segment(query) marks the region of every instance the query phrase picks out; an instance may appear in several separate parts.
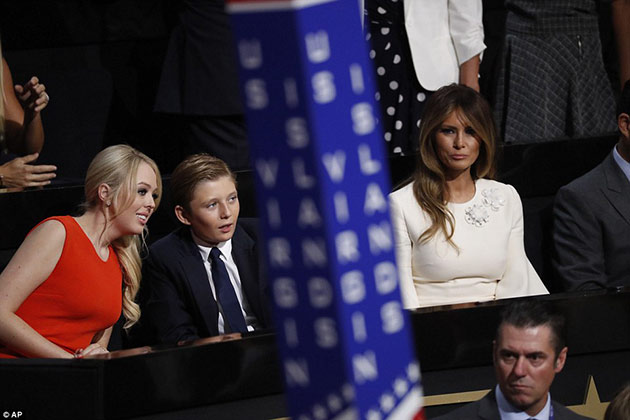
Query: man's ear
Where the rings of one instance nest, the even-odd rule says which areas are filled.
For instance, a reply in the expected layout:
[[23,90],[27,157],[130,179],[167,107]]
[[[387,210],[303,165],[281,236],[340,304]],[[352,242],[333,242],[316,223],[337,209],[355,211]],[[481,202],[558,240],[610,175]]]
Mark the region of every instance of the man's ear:
[[622,113],[618,115],[618,128],[622,135],[626,138],[630,138],[630,116],[626,113]]
[[175,214],[178,220],[182,223],[190,226],[191,224],[188,218],[187,212],[186,211],[182,206],[178,205],[176,205],[174,209]]
[[565,346],[560,352],[557,357],[554,366],[555,373],[559,373],[563,368],[565,364],[568,350],[568,347]]

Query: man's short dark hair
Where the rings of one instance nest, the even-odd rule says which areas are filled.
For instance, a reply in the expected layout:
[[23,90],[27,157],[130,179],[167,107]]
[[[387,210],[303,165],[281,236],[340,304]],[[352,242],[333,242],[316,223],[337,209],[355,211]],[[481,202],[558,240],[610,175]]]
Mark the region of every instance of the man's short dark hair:
[[625,82],[619,101],[617,112],[617,116],[623,113],[630,115],[630,80]]
[[530,298],[525,300],[518,300],[507,305],[501,313],[501,320],[497,329],[495,339],[498,343],[501,328],[505,325],[511,325],[518,328],[531,328],[545,325],[550,328],[552,337],[552,344],[557,358],[561,351],[566,345],[566,325],[564,316],[554,307],[549,303]]

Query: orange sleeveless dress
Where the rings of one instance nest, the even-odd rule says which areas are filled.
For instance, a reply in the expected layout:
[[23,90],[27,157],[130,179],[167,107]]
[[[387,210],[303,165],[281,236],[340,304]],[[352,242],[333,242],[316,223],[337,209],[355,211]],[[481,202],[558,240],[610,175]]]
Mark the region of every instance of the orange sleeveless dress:
[[[49,220],[57,220],[65,226],[66,237],[61,256],[50,276],[26,298],[15,314],[21,318],[41,335],[70,353],[74,353],[77,349],[87,347],[96,333],[113,325],[120,317],[122,306],[122,274],[116,254],[110,245],[108,261],[104,261],[98,256],[91,242],[77,222],[70,216],[50,217],[39,224]],[[0,347],[0,358],[13,358],[22,356],[5,347]]]

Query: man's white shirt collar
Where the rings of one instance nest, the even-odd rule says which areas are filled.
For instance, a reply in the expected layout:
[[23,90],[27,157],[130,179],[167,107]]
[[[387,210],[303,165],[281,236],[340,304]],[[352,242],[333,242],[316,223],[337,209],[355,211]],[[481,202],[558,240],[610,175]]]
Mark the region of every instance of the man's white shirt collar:
[[498,409],[500,414],[501,420],[526,420],[532,418],[532,417],[538,420],[548,420],[550,412],[551,398],[549,392],[547,395],[547,402],[542,410],[534,416],[531,416],[524,412],[512,406],[501,392],[499,385],[496,385],[495,392]]
[[621,156],[617,150],[617,146],[615,145],[613,152],[613,156],[615,161],[619,167],[623,172],[630,183],[630,162],[628,162],[624,159]]

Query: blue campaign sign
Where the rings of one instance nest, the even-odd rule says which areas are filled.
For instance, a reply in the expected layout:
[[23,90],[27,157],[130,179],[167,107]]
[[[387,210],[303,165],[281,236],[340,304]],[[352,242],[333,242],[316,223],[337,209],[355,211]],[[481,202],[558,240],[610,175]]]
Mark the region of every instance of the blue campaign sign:
[[376,117],[372,71],[362,34],[357,0],[232,0],[227,3],[232,19],[260,211],[274,305],[274,313],[287,390],[287,399],[292,417],[297,420],[355,418],[373,420],[389,418],[411,419],[418,415],[422,398],[419,367],[414,356],[407,316],[400,301],[387,196],[390,191],[381,130]]

